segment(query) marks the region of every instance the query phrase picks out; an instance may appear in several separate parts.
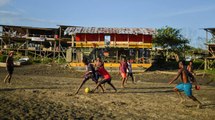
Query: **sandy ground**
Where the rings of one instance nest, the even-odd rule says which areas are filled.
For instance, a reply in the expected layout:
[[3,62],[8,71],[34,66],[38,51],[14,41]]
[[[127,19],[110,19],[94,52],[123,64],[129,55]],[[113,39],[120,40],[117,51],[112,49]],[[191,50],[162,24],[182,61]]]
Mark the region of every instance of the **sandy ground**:
[[200,82],[202,85],[200,91],[193,90],[193,94],[203,103],[203,109],[197,109],[195,103],[188,99],[185,104],[179,104],[179,100],[176,94],[171,89],[177,84],[169,85],[166,83],[175,75],[169,75],[156,72],[150,72],[138,74],[135,74],[135,76],[137,83],[133,85],[130,80],[124,89],[120,88],[120,81],[117,75],[113,73],[113,84],[117,87],[118,91],[116,94],[107,84],[105,93],[98,91],[95,93],[88,94],[84,93],[84,88],[88,87],[92,89],[96,86],[92,81],[88,81],[80,91],[78,95],[73,95],[73,94],[81,82],[83,73],[75,72],[66,68],[54,65],[32,65],[16,68],[15,70],[11,85],[5,84],[2,82],[6,74],[5,68],[0,68],[0,119],[10,120],[13,119],[93,119],[97,120],[104,119],[130,120],[137,119],[145,119],[149,120],[153,119],[170,120],[174,119],[181,120],[215,120],[215,92],[214,81],[210,81],[210,77],[203,78],[199,77]]

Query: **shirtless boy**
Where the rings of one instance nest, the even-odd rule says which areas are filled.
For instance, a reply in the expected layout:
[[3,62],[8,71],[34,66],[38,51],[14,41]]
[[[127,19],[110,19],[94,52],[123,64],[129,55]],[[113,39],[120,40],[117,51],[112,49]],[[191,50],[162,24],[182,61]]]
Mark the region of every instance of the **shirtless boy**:
[[[192,86],[191,81],[195,84],[195,88],[199,87],[198,86],[198,84],[196,80],[192,74],[188,71],[185,65],[185,61],[181,61],[180,63],[179,61],[179,68],[177,76],[176,76],[168,83],[171,84],[180,77],[181,77],[182,83],[178,84],[174,89],[174,91],[178,94],[181,99],[181,104],[184,101],[180,92],[184,91],[184,94],[194,101],[198,104],[197,107],[198,108],[200,108],[202,104],[197,98],[193,96],[192,91]],[[188,79],[191,78],[190,80]]]
[[[84,58],[83,61],[84,65],[85,63],[86,69],[86,74],[85,72],[84,78],[82,82],[77,90],[75,94],[79,94],[78,93],[81,88],[86,82],[87,81],[90,79],[92,79],[97,85],[98,81],[95,77],[95,69],[91,63],[90,64],[87,58]],[[100,85],[99,85],[101,88],[104,93],[104,90],[102,86]]]

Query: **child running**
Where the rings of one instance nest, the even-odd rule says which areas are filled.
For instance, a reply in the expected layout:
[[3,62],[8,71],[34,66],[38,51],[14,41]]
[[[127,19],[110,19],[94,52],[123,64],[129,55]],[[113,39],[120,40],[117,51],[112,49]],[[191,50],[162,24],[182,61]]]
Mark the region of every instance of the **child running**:
[[125,58],[122,58],[121,62],[120,63],[119,70],[119,74],[121,74],[122,80],[122,82],[121,87],[124,88],[125,88],[124,84],[126,79],[126,75],[128,66],[126,61]]
[[[95,69],[97,70],[99,68],[104,66],[104,62],[99,58],[101,57],[97,57],[95,63]],[[96,78],[98,81],[101,76],[97,71],[96,73]]]
[[[181,102],[180,103],[184,102],[185,100],[184,101],[180,92],[184,91],[185,95],[187,96],[198,104],[197,107],[198,108],[200,108],[202,104],[199,100],[195,99],[197,98],[193,96],[192,93],[192,87],[191,80],[193,84],[194,83],[195,83],[195,87],[196,89],[198,88],[198,84],[196,80],[192,74],[188,71],[185,65],[185,61],[181,61],[180,63],[179,61],[179,68],[177,76],[174,77],[173,80],[172,80],[168,83],[171,84],[176,80],[177,80],[180,75],[182,82],[183,83],[178,84],[174,89],[174,91],[178,94],[181,99]],[[190,80],[188,79],[191,78]]]
[[[84,57],[83,60],[84,65],[85,63],[86,68],[86,72],[84,76],[84,78],[82,82],[76,92],[75,95],[78,94],[78,93],[81,88],[85,83],[87,81],[91,78],[97,85],[98,82],[95,77],[95,69],[92,64],[88,62],[88,59]],[[100,85],[99,85],[101,88],[104,93],[104,90],[102,86]]]
[[117,90],[113,84],[111,82],[111,76],[110,75],[104,67],[100,67],[100,69],[99,67],[97,71],[104,79],[99,82],[98,83],[97,85],[92,92],[93,92],[100,86],[102,85],[100,84],[108,83],[115,91],[116,93],[117,91]]

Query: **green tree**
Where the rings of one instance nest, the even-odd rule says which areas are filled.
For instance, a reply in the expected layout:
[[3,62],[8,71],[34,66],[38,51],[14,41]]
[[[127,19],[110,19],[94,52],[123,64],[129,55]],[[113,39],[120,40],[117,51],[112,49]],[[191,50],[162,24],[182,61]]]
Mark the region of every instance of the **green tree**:
[[[154,43],[156,47],[161,47],[163,50],[168,52],[169,51],[176,53],[177,57],[180,58],[178,57],[183,57],[183,56],[182,52],[183,54],[185,50],[185,47],[189,46],[187,45],[189,42],[189,40],[184,37],[181,33],[181,29],[178,29],[166,26],[167,27],[162,27],[164,28],[157,29],[157,33],[153,38],[153,43]],[[168,55],[164,56],[166,58],[167,56]]]

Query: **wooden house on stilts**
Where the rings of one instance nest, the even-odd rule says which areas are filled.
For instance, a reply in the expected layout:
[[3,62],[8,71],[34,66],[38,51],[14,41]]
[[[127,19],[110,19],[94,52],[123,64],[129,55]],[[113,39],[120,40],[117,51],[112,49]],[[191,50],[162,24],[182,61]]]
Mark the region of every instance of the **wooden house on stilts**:
[[206,44],[209,54],[209,56],[205,58],[205,68],[204,66],[205,70],[208,69],[210,69],[214,68],[215,64],[215,28],[204,28],[204,29],[206,32]]
[[111,67],[111,68],[120,66],[119,65],[119,60],[123,57],[130,59],[133,61],[133,67],[147,68],[151,66],[150,53],[150,52],[152,48],[152,37],[155,32],[155,29],[143,28],[105,28],[91,27],[69,26],[60,26],[60,32],[62,36],[62,38],[70,36],[70,48],[71,56],[69,56],[70,67],[71,66],[84,66],[81,62],[84,55],[90,57],[88,58],[95,61],[96,57],[101,57],[105,63],[106,68],[107,67]]

